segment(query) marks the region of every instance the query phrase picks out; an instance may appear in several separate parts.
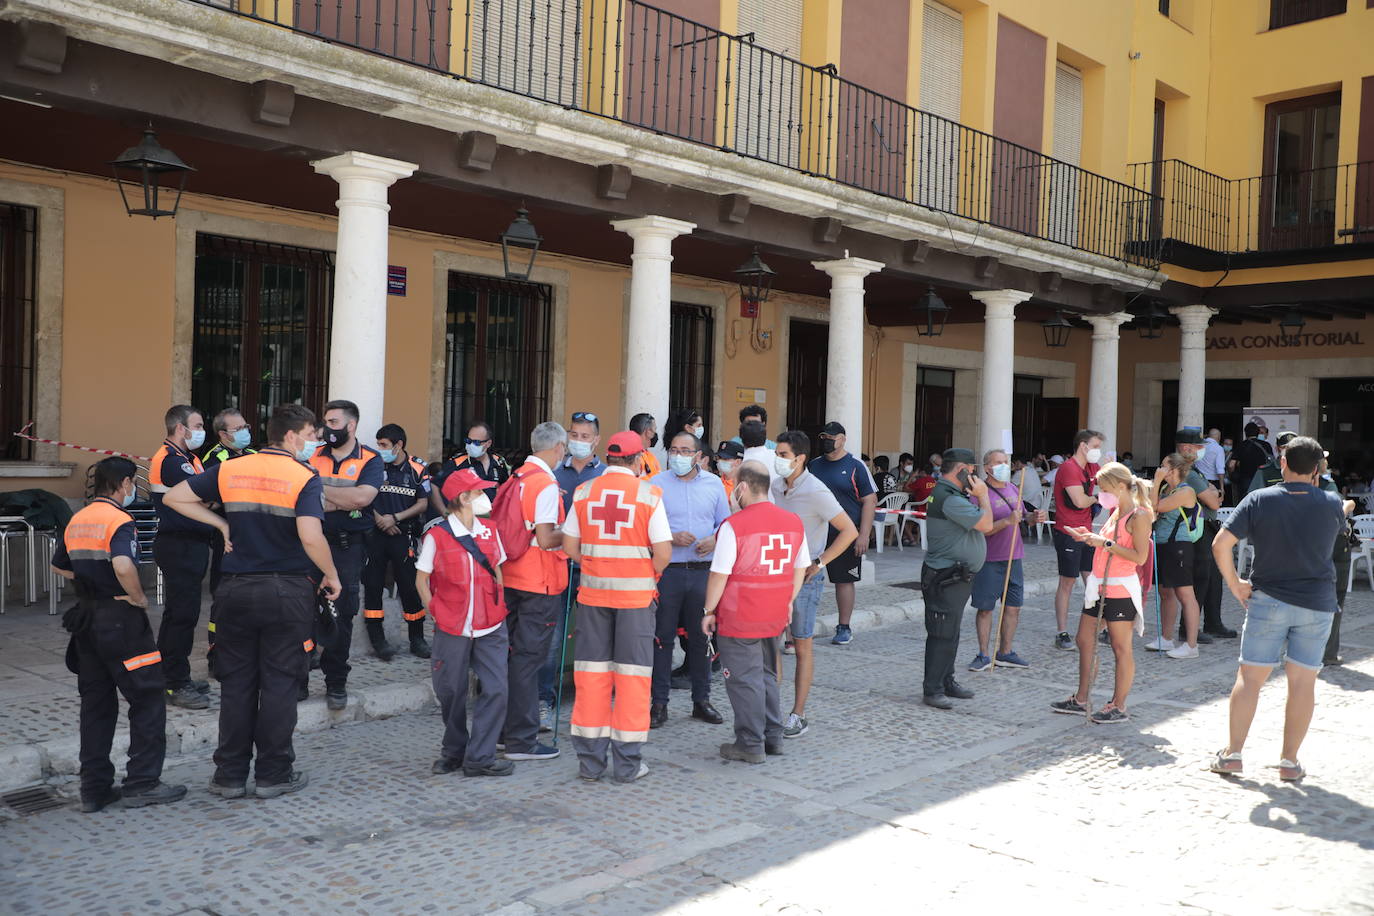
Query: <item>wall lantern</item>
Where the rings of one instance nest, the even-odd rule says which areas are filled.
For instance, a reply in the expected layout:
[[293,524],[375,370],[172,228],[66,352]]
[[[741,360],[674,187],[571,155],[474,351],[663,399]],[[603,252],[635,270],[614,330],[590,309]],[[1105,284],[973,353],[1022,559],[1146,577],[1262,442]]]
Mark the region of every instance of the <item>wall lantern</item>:
[[1306,324],[1306,322],[1300,312],[1295,309],[1290,309],[1279,323],[1281,335],[1285,337],[1296,337],[1301,334]]
[[[522,207],[517,210],[515,219],[500,237],[505,275],[507,279],[526,281],[531,276],[535,259],[542,240],[535,228],[528,218],[528,211]],[[515,259],[514,267],[512,263],[512,255]]]
[[1163,323],[1168,314],[1159,309],[1157,303],[1151,302],[1147,309],[1135,320],[1139,334],[1142,339],[1160,339],[1163,335]]
[[923,327],[918,321],[918,332],[919,336],[937,337],[942,334],[950,308],[935,292],[933,285],[929,285],[918,306],[918,318],[924,321]]
[[[123,202],[129,215],[145,215],[155,219],[161,216],[175,217],[188,174],[195,170],[157,141],[155,132],[150,124],[138,145],[127,149],[111,164]],[[169,210],[162,199],[175,188],[175,195]],[[131,193],[137,202],[141,194],[142,206],[130,205]]]
[[1054,348],[1063,348],[1067,346],[1072,325],[1065,317],[1062,311],[1056,311],[1054,317],[1041,323],[1047,347]]
[[756,246],[749,259],[733,271],[740,290],[742,312],[749,316],[756,315],[758,305],[768,300],[775,274],[761,259]]

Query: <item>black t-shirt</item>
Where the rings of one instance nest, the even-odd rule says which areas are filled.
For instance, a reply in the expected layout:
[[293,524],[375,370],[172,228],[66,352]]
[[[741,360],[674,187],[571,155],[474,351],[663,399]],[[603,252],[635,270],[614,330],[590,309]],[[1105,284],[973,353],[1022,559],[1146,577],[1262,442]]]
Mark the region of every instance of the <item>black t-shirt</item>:
[[1256,471],[1270,461],[1272,454],[1259,439],[1245,439],[1234,449],[1232,457],[1237,463],[1237,467],[1231,479],[1244,487],[1248,487]]

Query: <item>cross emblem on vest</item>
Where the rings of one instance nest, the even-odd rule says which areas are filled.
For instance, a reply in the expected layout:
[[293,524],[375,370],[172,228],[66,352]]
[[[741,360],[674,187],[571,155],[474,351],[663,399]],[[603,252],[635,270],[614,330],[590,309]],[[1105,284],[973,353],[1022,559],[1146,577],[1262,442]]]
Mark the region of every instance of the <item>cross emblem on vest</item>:
[[760,560],[771,575],[779,575],[791,565],[793,558],[793,548],[787,541],[785,536],[780,534],[769,534],[767,543],[760,553]]
[[621,495],[618,491],[608,490],[602,494],[599,500],[590,504],[588,511],[588,520],[599,529],[603,538],[613,540],[619,540],[621,530],[632,525],[634,517],[635,503],[621,504]]

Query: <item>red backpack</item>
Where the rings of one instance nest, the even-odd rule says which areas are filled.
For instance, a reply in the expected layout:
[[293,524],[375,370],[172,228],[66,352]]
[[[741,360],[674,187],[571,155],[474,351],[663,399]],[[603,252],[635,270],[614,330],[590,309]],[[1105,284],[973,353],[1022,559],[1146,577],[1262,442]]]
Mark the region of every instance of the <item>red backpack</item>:
[[521,485],[527,475],[521,475],[517,469],[498,489],[492,503],[492,509],[488,522],[497,530],[505,550],[507,563],[520,559],[530,547],[532,535],[523,515]]

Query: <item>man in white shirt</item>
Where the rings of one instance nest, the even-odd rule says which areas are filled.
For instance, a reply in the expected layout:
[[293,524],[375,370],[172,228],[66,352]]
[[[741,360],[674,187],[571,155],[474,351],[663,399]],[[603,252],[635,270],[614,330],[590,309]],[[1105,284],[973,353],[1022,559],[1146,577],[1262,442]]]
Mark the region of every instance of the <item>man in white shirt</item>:
[[1195,469],[1214,487],[1220,490],[1224,479],[1226,459],[1225,451],[1221,443],[1221,433],[1219,429],[1213,428],[1208,431],[1206,438],[1203,441],[1204,449],[1195,463]]
[[744,446],[743,461],[757,461],[764,465],[770,476],[770,486],[777,477],[775,466],[776,450],[767,446],[766,428],[763,423],[757,420],[750,419],[742,423],[739,428],[741,444]]

